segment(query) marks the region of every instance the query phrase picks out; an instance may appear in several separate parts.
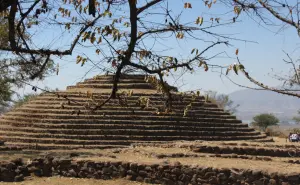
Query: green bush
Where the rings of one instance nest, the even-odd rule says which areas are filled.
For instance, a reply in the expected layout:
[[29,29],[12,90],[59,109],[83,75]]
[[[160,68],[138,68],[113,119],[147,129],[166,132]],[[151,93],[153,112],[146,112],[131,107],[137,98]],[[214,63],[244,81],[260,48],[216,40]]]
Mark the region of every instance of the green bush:
[[261,130],[264,131],[266,131],[267,127],[271,126],[278,125],[279,119],[272,114],[260,114],[253,117],[253,122],[251,124],[252,126],[257,127]]

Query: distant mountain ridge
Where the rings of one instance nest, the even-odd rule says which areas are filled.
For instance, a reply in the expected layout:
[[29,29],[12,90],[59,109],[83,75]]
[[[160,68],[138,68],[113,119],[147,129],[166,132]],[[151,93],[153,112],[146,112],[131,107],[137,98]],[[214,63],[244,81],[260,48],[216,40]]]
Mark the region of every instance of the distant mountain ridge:
[[297,115],[297,112],[300,108],[300,98],[284,95],[274,92],[270,91],[258,90],[246,89],[244,90],[240,90],[229,94],[230,99],[234,101],[235,104],[239,104],[237,115],[239,119],[246,120],[252,120],[252,117],[258,114],[265,113],[272,113],[276,115],[280,120],[291,120],[293,116]]

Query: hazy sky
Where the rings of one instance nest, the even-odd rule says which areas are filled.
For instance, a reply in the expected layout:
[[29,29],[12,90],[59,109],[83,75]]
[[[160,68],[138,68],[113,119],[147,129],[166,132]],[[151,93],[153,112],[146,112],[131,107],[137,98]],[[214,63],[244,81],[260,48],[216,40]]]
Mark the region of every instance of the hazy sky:
[[[245,14],[240,17],[241,22],[231,26],[221,27],[216,30],[220,33],[227,33],[234,37],[257,42],[257,43],[238,41],[232,41],[233,47],[220,46],[208,53],[209,56],[224,51],[233,58],[227,58],[221,57],[211,61],[215,64],[224,65],[235,63],[235,49],[239,48],[239,58],[253,77],[262,82],[271,86],[276,86],[281,84],[267,74],[272,73],[272,69],[277,73],[282,71],[286,72],[290,67],[282,61],[286,57],[283,50],[289,53],[295,60],[299,55],[299,50],[294,50],[299,47],[298,42],[299,38],[296,32],[293,28],[281,29],[283,25],[273,26],[260,25]],[[39,83],[35,82],[32,84],[42,86],[46,86],[53,88],[65,89],[66,85],[71,85],[82,80],[84,78],[90,78],[99,73],[98,69],[91,70],[92,65],[89,63],[83,67],[76,65],[76,53],[73,56],[60,59],[54,58],[56,63],[60,63],[60,71],[58,76],[54,75]],[[214,90],[223,93],[229,93],[241,89],[229,81],[225,77],[221,78],[218,73],[210,70],[206,72],[202,69],[197,69],[196,74],[187,74],[180,80],[176,82],[181,90],[201,89],[206,90]],[[197,0],[189,0],[192,4],[193,8],[188,10],[184,10],[181,20],[185,22],[195,21],[198,16],[203,16],[206,23],[210,16],[218,17],[218,15],[233,9],[232,7],[229,9],[218,3],[210,9],[204,7],[203,3]],[[171,47],[166,53],[177,54],[181,56],[185,56],[189,55],[192,48],[203,48],[208,45],[200,41],[189,39],[175,40],[177,39],[168,39],[163,42]],[[57,37],[53,28],[48,28],[46,32],[40,33],[35,42],[40,44],[48,41],[51,36]],[[241,84],[245,85],[254,86],[241,75],[237,76],[232,72],[229,76],[235,81]],[[181,11],[185,1],[178,0],[177,3],[169,4],[170,8],[175,12]],[[94,55],[96,49],[85,49],[84,53],[88,55]],[[233,12],[221,16],[221,19],[232,19]],[[56,37],[57,45],[60,44],[60,40],[69,39],[69,38]],[[174,82],[173,78],[168,78],[170,83]],[[98,58],[94,58],[96,62],[100,60],[99,56]],[[24,92],[30,92],[28,87]],[[81,48],[76,48],[76,51],[81,50]]]

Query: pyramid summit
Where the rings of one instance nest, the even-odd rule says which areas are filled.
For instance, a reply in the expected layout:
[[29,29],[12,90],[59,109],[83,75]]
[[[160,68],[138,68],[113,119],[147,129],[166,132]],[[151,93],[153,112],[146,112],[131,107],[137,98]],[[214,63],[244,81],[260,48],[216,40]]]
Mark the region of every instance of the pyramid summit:
[[[184,140],[259,140],[266,139],[266,135],[260,133],[249,127],[234,116],[221,109],[215,104],[205,101],[205,97],[172,92],[172,112],[163,114],[159,111],[163,109],[165,103],[165,99],[160,91],[158,91],[154,84],[149,82],[149,78],[144,75],[122,75],[118,85],[119,92],[132,92],[128,95],[117,99],[112,99],[99,109],[92,111],[87,109],[87,105],[94,105],[105,100],[109,97],[111,91],[113,80],[113,75],[101,75],[78,83],[74,86],[68,86],[67,90],[54,93],[44,93],[31,100],[27,103],[7,113],[0,118],[0,134],[2,139],[9,145],[30,148],[38,147],[42,149],[81,148],[98,148],[127,146],[134,143],[163,142],[169,141]],[[189,107],[188,112],[186,107]]]

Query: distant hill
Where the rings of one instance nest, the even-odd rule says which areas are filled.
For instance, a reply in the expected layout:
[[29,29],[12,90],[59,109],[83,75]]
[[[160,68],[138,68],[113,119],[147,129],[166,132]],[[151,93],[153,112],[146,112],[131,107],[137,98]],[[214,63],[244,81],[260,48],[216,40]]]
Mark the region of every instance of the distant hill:
[[237,115],[239,119],[246,120],[252,120],[252,117],[258,114],[263,113],[272,113],[276,115],[280,120],[290,120],[293,116],[297,115],[297,112],[300,108],[300,99],[291,96],[283,95],[270,91],[260,91],[248,89],[237,91],[229,94],[230,99],[234,101],[235,104],[240,104],[240,107],[238,109]]

